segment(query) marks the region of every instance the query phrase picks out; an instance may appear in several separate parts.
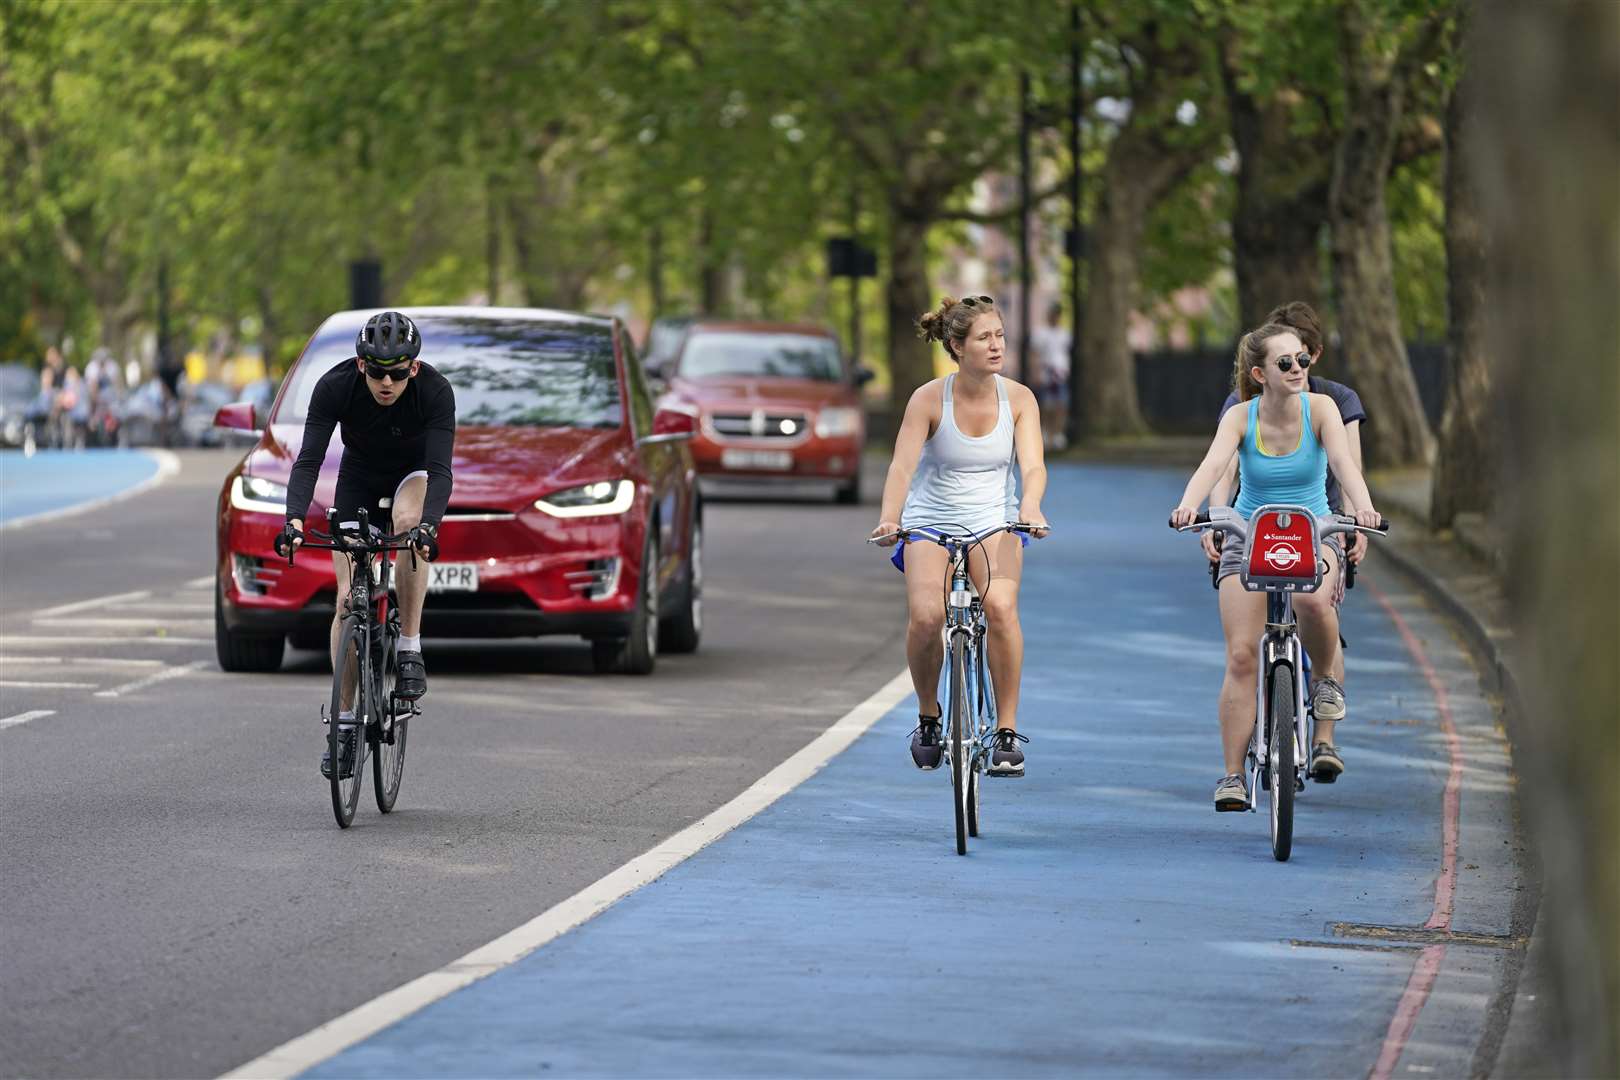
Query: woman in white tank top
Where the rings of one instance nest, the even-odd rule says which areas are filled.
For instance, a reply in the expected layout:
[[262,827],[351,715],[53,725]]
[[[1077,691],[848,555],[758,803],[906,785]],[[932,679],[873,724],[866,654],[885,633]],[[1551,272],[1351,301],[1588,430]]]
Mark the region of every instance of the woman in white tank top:
[[[883,538],[900,528],[945,523],[977,533],[1015,520],[1045,526],[1041,503],[1046,481],[1038,404],[1030,389],[999,374],[1005,362],[1005,331],[991,297],[975,296],[958,301],[948,297],[918,320],[919,335],[943,343],[959,371],[918,388],[906,406],[884,490],[879,523],[871,536]],[[1017,714],[1023,647],[1017,607],[1024,537],[1001,532],[972,550],[968,568],[982,595],[989,629],[988,654],[1000,727],[991,757],[989,775],[1023,776],[1024,756],[1018,747]],[[911,755],[918,768],[936,769],[942,761],[941,710],[936,691],[943,662],[944,582],[949,555],[932,542],[899,546],[892,560],[906,573],[909,614],[906,654],[919,704],[919,726],[912,734]]]

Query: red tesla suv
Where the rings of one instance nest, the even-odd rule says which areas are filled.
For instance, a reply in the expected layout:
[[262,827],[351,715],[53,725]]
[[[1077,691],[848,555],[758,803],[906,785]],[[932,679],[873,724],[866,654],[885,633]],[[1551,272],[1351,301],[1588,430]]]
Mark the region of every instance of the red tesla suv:
[[865,420],[858,389],[873,376],[868,369],[846,365],[836,336],[825,328],[788,324],[699,321],[689,327],[676,357],[657,372],[669,384],[665,404],[699,414],[700,426],[691,448],[701,475],[753,481],[831,480],[839,502],[855,503],[860,501],[860,458],[865,439]]
[[[697,424],[692,413],[654,407],[629,335],[617,319],[543,310],[450,307],[405,309],[422,332],[422,360],[447,376],[458,403],[452,490],[424,612],[423,634],[444,637],[517,637],[572,633],[590,640],[597,670],[645,673],[652,670],[658,651],[690,652],[698,648],[702,619],[702,510],[689,443]],[[311,338],[264,418],[247,402],[220,408],[217,425],[263,431],[260,440],[226,478],[218,500],[216,642],[219,664],[227,671],[276,670],[288,638],[298,647],[326,650],[336,582],[330,557],[325,552],[300,555],[292,567],[274,554],[271,541],[284,522],[286,483],[301,444],[308,401],[320,376],[352,357],[355,335],[372,311],[346,311],[330,316]],[[307,520],[325,531],[343,444],[334,432]]]

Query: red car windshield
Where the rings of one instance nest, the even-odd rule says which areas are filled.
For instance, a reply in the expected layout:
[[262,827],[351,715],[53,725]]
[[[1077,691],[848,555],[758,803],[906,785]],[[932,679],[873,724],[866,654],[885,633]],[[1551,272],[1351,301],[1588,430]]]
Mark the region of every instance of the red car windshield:
[[833,382],[841,378],[840,352],[837,342],[830,338],[804,334],[778,333],[698,333],[689,338],[679,360],[679,375],[689,378],[716,376],[767,376]]
[[[617,428],[625,422],[611,330],[608,326],[495,317],[424,315],[416,319],[423,343],[421,359],[447,377],[456,395],[457,427],[506,426]],[[302,358],[274,421],[278,423],[303,423],[316,382],[337,363],[354,356],[354,331],[346,330],[319,337]]]

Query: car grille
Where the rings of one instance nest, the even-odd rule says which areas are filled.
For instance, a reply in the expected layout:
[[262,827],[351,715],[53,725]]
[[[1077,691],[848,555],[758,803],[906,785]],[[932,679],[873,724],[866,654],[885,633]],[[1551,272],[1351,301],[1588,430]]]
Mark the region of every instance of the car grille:
[[728,437],[793,440],[802,439],[807,433],[809,421],[805,412],[756,410],[750,413],[727,412],[713,414],[709,420],[716,435]]

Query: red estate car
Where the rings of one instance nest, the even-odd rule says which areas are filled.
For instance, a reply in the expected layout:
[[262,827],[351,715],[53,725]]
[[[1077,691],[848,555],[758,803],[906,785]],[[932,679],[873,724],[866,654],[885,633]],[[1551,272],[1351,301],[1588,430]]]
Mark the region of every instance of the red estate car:
[[[697,425],[691,413],[654,408],[629,335],[617,319],[532,309],[406,308],[422,333],[422,360],[444,374],[455,390],[457,407],[453,493],[440,530],[441,549],[423,611],[426,636],[495,637],[576,634],[591,640],[597,670],[646,673],[660,650],[689,653],[698,647],[702,617],[702,510],[689,443]],[[353,355],[354,337],[372,311],[346,311],[331,316],[313,336],[280,388],[266,421],[247,402],[224,406],[215,420],[220,426],[264,430],[261,439],[227,477],[218,501],[216,643],[219,662],[226,671],[277,669],[288,637],[299,647],[326,650],[335,599],[335,578],[329,553],[306,553],[292,567],[273,553],[272,540],[284,521],[286,485],[302,440],[307,405],[319,377]],[[334,432],[307,520],[325,531],[343,444]]]
[[689,327],[677,356],[657,374],[668,382],[667,405],[699,414],[700,426],[691,448],[701,475],[757,480],[831,480],[839,503],[857,503],[860,498],[860,458],[865,439],[865,422],[858,389],[873,373],[844,363],[837,337],[825,328],[790,324],[699,321]]

